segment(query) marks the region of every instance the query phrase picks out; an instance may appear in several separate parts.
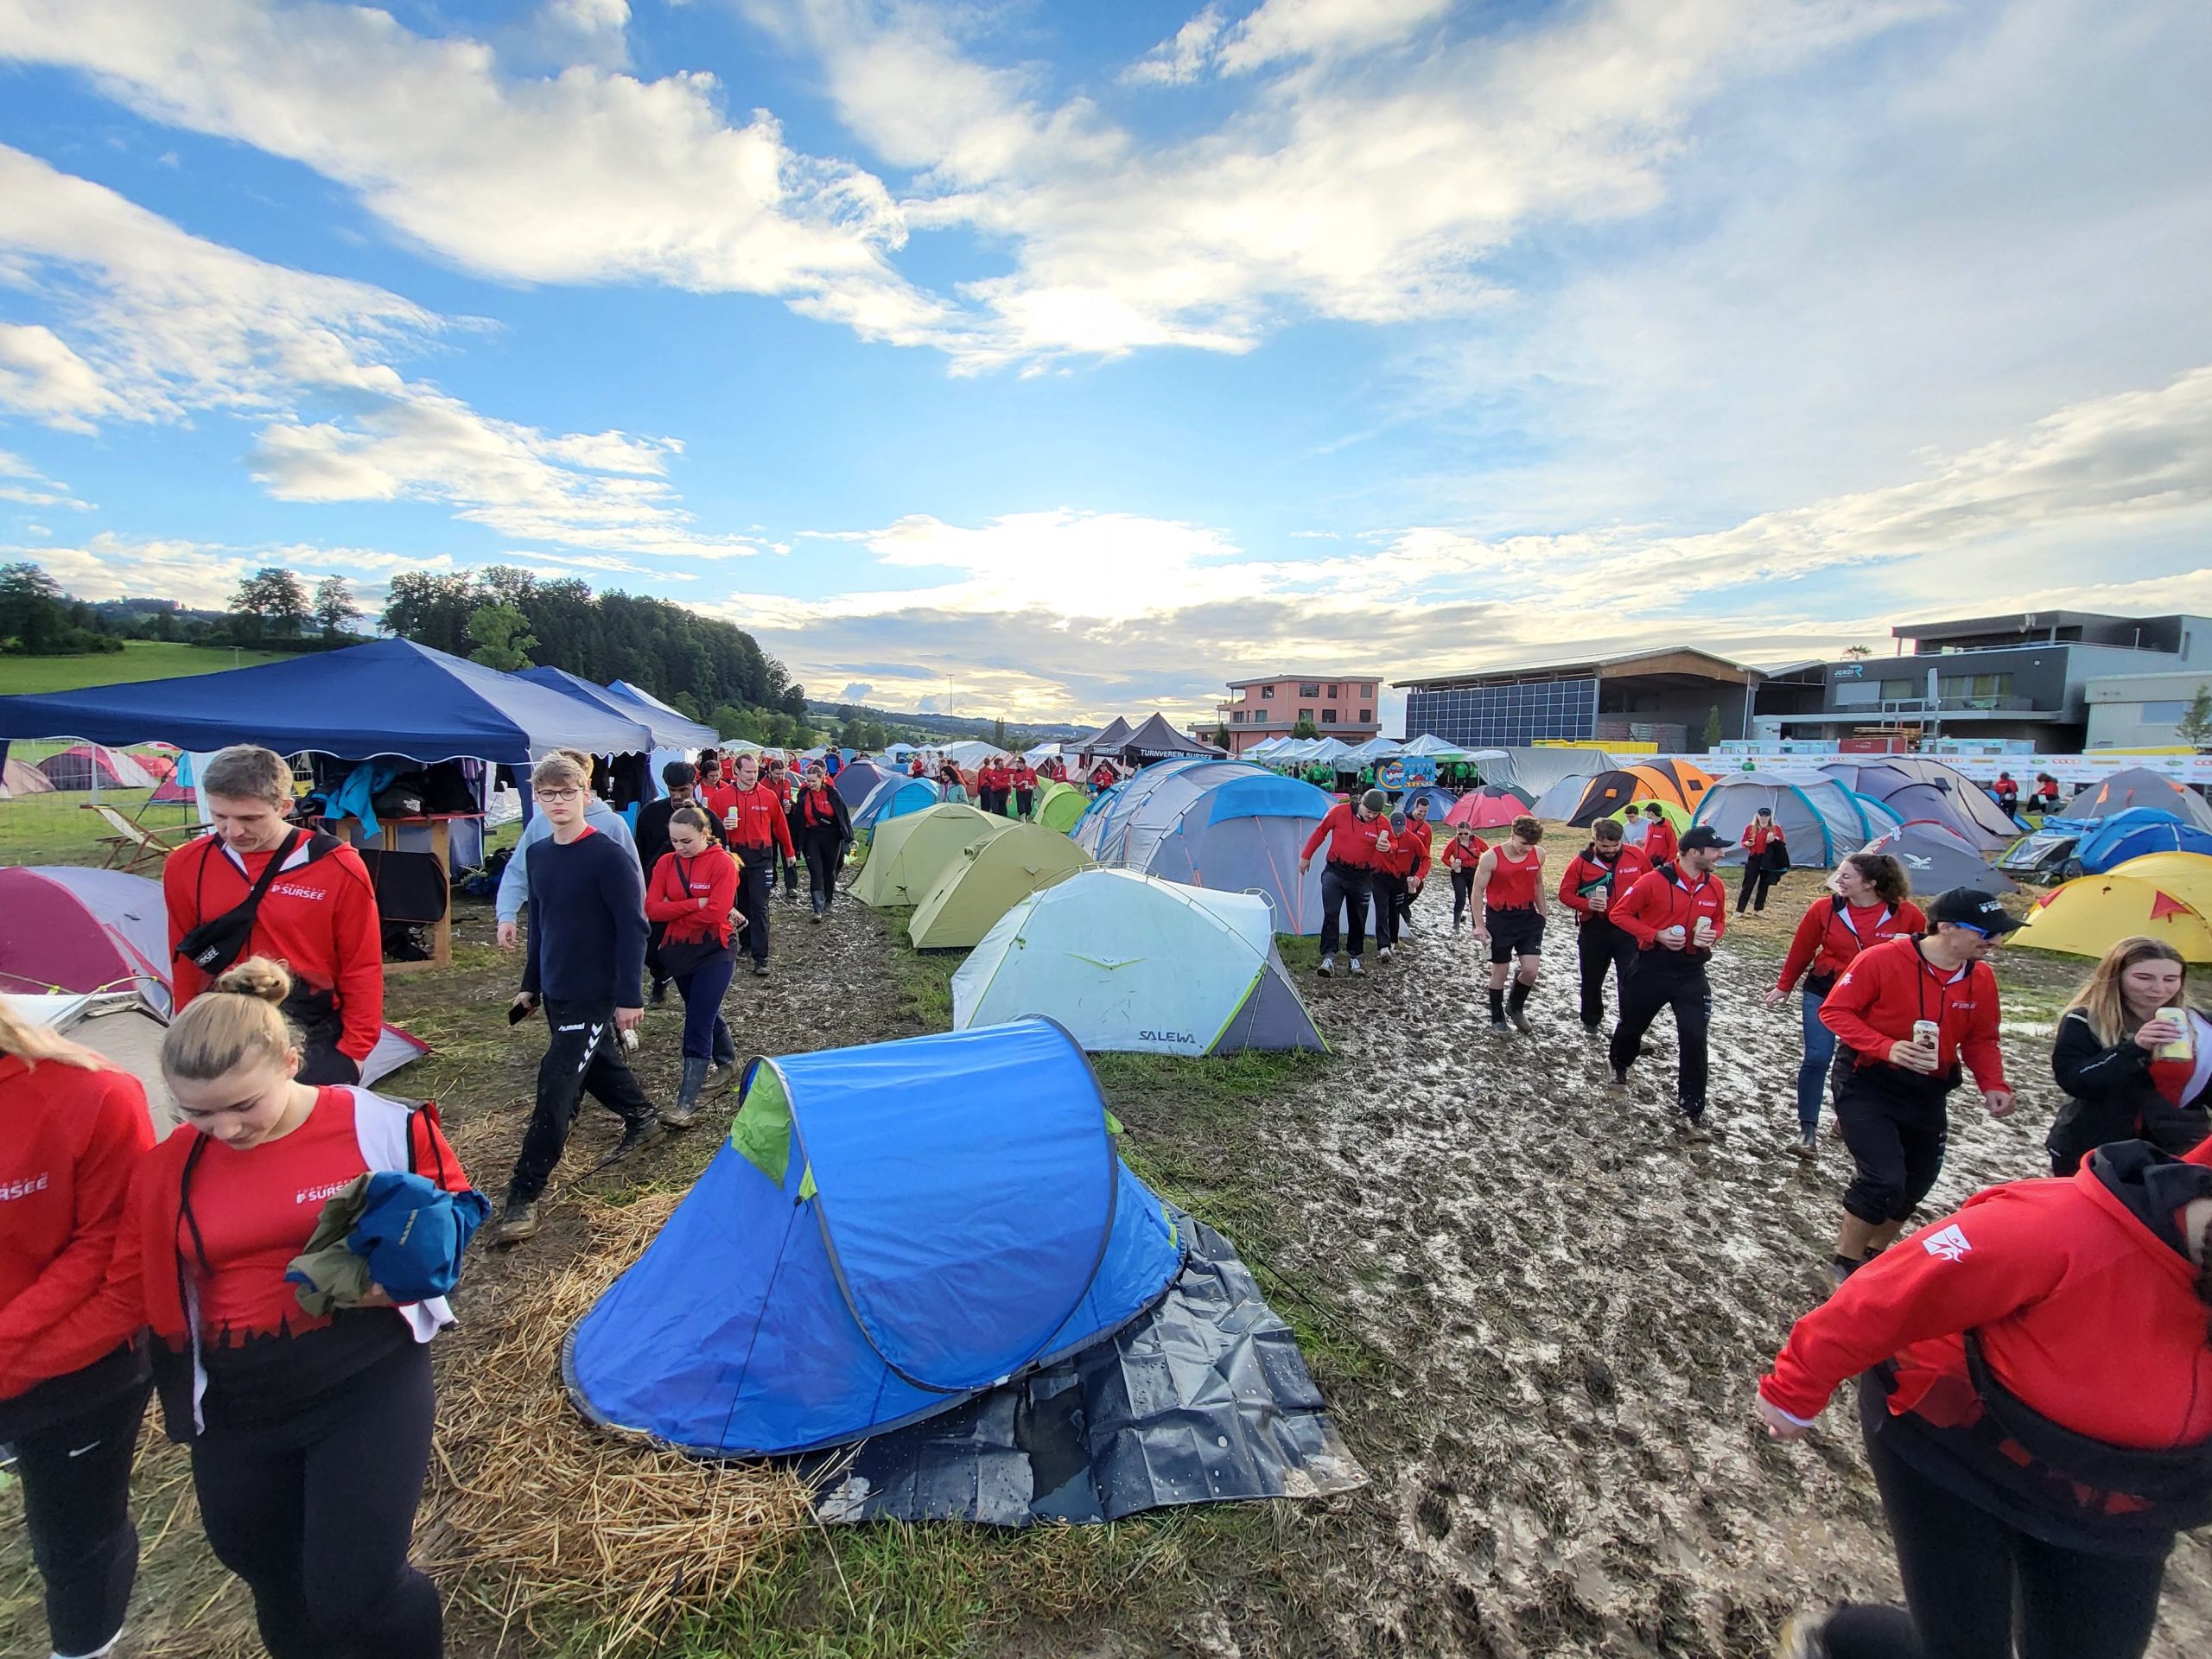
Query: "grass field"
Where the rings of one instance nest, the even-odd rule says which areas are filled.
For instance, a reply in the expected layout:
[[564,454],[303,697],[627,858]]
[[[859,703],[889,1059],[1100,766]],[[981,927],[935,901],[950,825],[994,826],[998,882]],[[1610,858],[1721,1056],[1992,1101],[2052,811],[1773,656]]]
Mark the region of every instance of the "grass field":
[[275,661],[288,654],[202,647],[183,644],[130,640],[122,653],[60,657],[0,656],[0,694],[49,693],[99,685],[189,676]]

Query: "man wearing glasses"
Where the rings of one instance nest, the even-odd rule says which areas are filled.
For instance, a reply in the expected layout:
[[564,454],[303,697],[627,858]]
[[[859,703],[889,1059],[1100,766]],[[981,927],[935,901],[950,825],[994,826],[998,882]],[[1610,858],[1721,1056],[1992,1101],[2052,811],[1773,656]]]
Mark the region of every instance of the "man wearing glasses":
[[[552,826],[541,811],[527,822],[500,877],[496,896],[497,939],[501,949],[515,950],[519,938],[518,923],[527,897],[527,861],[531,848],[551,837]],[[584,823],[596,833],[608,837],[635,856],[634,839],[626,821],[607,803],[588,790],[588,782],[584,790]],[[575,765],[588,781],[593,767],[590,757],[573,749],[556,752]]]

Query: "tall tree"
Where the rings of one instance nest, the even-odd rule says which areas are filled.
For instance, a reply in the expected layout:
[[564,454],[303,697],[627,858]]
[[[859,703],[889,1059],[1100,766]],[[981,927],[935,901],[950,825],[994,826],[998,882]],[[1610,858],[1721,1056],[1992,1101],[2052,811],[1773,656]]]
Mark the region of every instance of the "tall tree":
[[313,601],[313,614],[326,640],[333,639],[361,613],[349,584],[342,576],[334,575],[323,578],[315,588]]
[[522,612],[512,605],[502,603],[480,605],[468,618],[468,635],[475,648],[470,652],[471,660],[505,672],[513,672],[533,665],[528,652],[537,644]]
[[255,617],[267,634],[278,639],[296,638],[302,626],[313,614],[307,592],[296,573],[283,567],[263,567],[244,581],[231,601],[231,610],[238,615]]
[[69,628],[67,596],[58,583],[35,563],[23,562],[0,566],[0,641],[12,639],[20,653],[34,655],[50,654],[66,648],[64,640]]
[[1705,748],[1709,752],[1717,747],[1722,739],[1723,729],[1720,712],[1718,704],[1710,705],[1703,733]]

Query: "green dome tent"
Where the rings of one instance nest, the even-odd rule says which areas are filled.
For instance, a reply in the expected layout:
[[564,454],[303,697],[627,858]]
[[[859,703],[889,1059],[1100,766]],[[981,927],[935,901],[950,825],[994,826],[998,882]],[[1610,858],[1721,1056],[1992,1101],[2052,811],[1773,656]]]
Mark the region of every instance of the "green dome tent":
[[996,830],[977,836],[945,862],[928,892],[921,899],[909,924],[909,938],[918,949],[969,948],[976,945],[996,922],[1020,900],[1063,876],[1091,865],[1094,860],[1065,835],[1034,823],[1002,822]]
[[1034,804],[1033,820],[1046,828],[1065,834],[1071,833],[1090,803],[1090,798],[1083,791],[1065,783],[1048,781],[1040,788]]
[[874,831],[868,860],[850,888],[853,897],[873,907],[919,905],[941,871],[970,841],[1008,823],[964,804],[949,803],[878,823]]

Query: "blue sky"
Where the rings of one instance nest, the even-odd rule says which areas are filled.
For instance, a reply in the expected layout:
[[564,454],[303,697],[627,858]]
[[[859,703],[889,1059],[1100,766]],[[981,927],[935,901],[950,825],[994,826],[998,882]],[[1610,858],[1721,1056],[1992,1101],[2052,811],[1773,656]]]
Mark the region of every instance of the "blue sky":
[[1036,0],[569,0],[366,9],[257,0],[0,0],[0,558],[37,557],[76,592],[218,601],[262,563],[348,575],[372,601],[394,571],[510,563],[671,597],[750,627],[818,695],[1038,719],[1208,711],[1226,679],[1306,664],[1393,677],[1683,639],[1758,662],[1883,643],[1894,620],[2052,605],[2212,609],[2212,9],[2123,0],[1592,0],[1571,4],[1332,0],[1095,4]]

